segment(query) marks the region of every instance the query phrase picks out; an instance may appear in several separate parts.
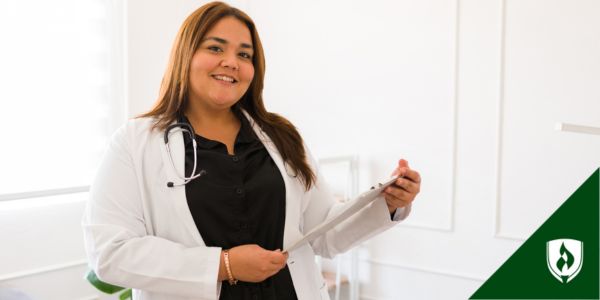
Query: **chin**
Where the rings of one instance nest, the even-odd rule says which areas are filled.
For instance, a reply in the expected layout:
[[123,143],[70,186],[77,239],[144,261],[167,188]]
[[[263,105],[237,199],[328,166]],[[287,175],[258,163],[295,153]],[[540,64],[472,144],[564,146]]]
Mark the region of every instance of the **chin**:
[[214,107],[222,109],[229,108],[236,104],[239,100],[240,99],[234,99],[236,100],[230,99],[220,99],[213,101],[213,103]]

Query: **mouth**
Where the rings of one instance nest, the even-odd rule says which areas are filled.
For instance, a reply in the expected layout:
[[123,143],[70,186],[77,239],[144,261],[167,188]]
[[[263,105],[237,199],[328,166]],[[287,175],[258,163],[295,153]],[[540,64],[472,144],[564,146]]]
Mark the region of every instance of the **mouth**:
[[232,84],[234,84],[238,82],[236,79],[230,76],[224,75],[212,75],[210,76],[217,80]]

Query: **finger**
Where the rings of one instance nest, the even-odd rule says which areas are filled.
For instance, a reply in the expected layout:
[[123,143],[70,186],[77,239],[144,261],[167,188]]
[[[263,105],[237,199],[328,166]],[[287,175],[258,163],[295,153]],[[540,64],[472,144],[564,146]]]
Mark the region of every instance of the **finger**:
[[403,177],[409,179],[414,182],[416,183],[420,183],[421,182],[421,178],[420,174],[416,171],[411,169],[407,169],[402,173]]
[[284,262],[282,263],[273,263],[269,264],[268,268],[270,272],[275,272],[280,270],[286,266],[286,263]]
[[272,257],[269,261],[270,264],[274,265],[278,265],[282,264],[285,260],[283,258],[279,257]]
[[286,262],[287,256],[282,253],[278,251],[280,250],[275,250],[277,251],[273,251],[270,258],[270,262],[273,264],[280,265]]
[[282,268],[287,264],[287,260],[289,257],[289,253],[287,252],[281,252],[279,249],[279,252],[276,252],[279,254],[276,259],[277,263],[281,266],[279,267]]
[[385,189],[385,194],[399,199],[408,199],[412,198],[412,193],[400,188],[389,187]]
[[399,208],[404,207],[410,204],[412,201],[408,199],[404,199],[398,198],[393,195],[389,194],[386,194],[385,196],[386,204],[391,207],[395,208]]
[[391,186],[387,189],[399,188],[404,190],[410,193],[416,194],[418,193],[420,189],[420,185],[408,179],[404,178],[399,178],[393,183],[395,184]]
[[287,262],[287,261],[289,257],[289,252],[285,251],[283,252],[281,252],[284,257],[285,261]]
[[283,262],[278,264],[274,263],[271,263],[269,266],[269,271],[275,273],[282,269],[287,265],[285,261]]
[[274,268],[281,265],[286,263],[285,256],[283,255],[272,255],[268,260],[268,262],[269,266],[274,267]]
[[415,198],[416,194],[406,191],[400,188],[393,188],[385,191],[384,196],[386,196],[392,200],[409,201],[410,201]]

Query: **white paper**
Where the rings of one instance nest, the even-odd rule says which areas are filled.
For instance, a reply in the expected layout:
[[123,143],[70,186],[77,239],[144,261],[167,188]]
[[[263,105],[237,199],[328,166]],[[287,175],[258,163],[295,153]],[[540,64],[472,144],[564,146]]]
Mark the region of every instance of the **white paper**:
[[383,190],[398,179],[396,176],[395,178],[391,179],[383,184],[379,184],[375,187],[361,194],[357,197],[347,203],[345,208],[337,214],[331,217],[310,231],[301,239],[288,248],[283,251],[285,252],[292,251],[300,246],[313,240],[330,230],[337,225],[347,219],[366,206],[375,200]]

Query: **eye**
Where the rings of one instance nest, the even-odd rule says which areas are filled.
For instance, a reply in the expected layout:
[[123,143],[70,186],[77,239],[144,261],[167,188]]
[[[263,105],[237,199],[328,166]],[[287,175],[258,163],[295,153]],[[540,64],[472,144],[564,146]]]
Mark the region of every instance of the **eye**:
[[241,57],[246,59],[250,59],[252,58],[252,54],[251,56],[250,54],[245,52],[242,52],[238,55]]
[[213,52],[223,52],[223,51],[220,47],[216,46],[211,46],[207,47],[207,49]]

